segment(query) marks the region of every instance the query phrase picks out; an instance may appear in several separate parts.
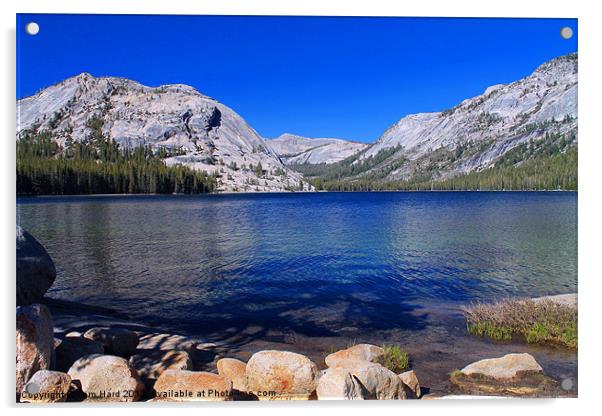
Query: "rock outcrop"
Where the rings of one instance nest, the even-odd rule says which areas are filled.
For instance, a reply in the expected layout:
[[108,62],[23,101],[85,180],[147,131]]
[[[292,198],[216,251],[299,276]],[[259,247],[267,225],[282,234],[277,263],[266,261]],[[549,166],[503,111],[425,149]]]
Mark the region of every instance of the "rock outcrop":
[[110,355],[90,355],[78,359],[71,367],[68,372],[72,380],[80,385],[80,389],[85,393],[87,401],[111,402],[126,402],[137,401],[141,398],[144,391],[144,386],[139,379],[136,371],[124,358]]
[[16,393],[20,394],[25,385],[34,374],[40,370],[49,370],[53,357],[54,345],[53,326],[52,317],[48,309],[45,305],[38,304],[16,307]]
[[84,333],[84,337],[101,343],[103,344],[105,353],[119,356],[127,358],[135,352],[139,343],[139,338],[136,332],[123,328],[96,327],[90,329]]
[[260,400],[306,400],[313,397],[318,383],[319,373],[317,366],[308,358],[300,354],[284,351],[267,350],[255,353],[248,362],[246,368],[246,384],[249,390],[256,394]]
[[66,401],[71,382],[71,377],[65,373],[56,371],[40,370],[35,373],[24,387],[21,393],[20,402],[39,403],[49,403],[62,402]]
[[227,401],[232,400],[232,382],[224,377],[213,373],[178,370],[167,370],[159,377],[154,386],[155,394],[157,400],[173,401]]
[[16,280],[17,306],[26,305],[39,302],[53,283],[56,277],[56,272],[54,264],[51,258],[43,246],[32,236],[27,231],[23,230],[20,226],[16,226]]

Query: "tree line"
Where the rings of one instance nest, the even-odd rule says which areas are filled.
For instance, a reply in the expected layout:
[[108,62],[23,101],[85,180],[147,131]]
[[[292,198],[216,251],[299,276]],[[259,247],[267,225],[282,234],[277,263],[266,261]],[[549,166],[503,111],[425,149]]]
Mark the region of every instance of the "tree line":
[[216,178],[212,175],[194,170],[181,165],[167,166],[162,158],[170,153],[165,150],[154,151],[150,146],[141,146],[131,149],[121,149],[116,142],[105,139],[93,119],[90,123],[93,133],[86,143],[74,142],[68,137],[64,147],[60,146],[53,138],[50,132],[26,131],[17,141],[17,195],[60,195],[117,193],[122,194],[147,193],[159,193],[163,194],[178,193],[190,194],[212,192],[216,187]]
[[[338,191],[419,190],[577,190],[578,180],[578,155],[575,132],[569,134],[547,133],[540,138],[519,144],[496,160],[493,166],[481,170],[449,177],[441,177],[440,172],[453,167],[458,161],[482,151],[487,143],[473,146],[458,146],[454,152],[442,148],[428,154],[421,160],[414,164],[412,177],[405,180],[389,180],[388,173],[393,169],[397,169],[406,161],[401,157],[385,164],[378,164],[397,151],[391,151],[386,155],[377,154],[373,159],[360,163],[351,159],[327,166],[294,166],[294,168],[307,174],[311,183],[317,190]],[[354,164],[356,172],[366,168],[365,173],[354,177],[346,176],[350,169],[349,164]]]
[[324,180],[318,176],[310,181],[317,190],[336,191],[375,191],[398,190],[577,190],[578,183],[577,166],[577,147],[572,147],[564,152],[550,155],[542,154],[526,160],[517,165],[502,163],[481,171],[464,174],[445,179],[426,181],[374,181],[369,179],[335,180]]

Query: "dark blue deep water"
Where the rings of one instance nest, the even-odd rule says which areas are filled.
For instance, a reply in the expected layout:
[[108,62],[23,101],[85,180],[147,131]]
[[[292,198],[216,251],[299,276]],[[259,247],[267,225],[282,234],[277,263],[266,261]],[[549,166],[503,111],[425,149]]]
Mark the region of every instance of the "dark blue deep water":
[[226,327],[236,331],[252,326],[270,327],[325,336],[347,325],[365,332],[422,325],[407,305],[429,303],[466,303],[476,300],[490,300],[506,296],[533,296],[577,291],[577,193],[551,192],[411,192],[407,193],[337,193],[183,196],[108,196],[19,198],[16,220],[45,246],[57,265],[58,276],[49,296],[111,307],[144,321],[195,332]]

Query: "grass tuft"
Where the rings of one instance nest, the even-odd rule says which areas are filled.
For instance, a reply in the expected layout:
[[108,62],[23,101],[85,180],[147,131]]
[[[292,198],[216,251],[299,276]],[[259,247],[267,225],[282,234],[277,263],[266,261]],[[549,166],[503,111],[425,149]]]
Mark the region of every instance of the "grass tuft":
[[454,377],[458,377],[463,375],[463,373],[458,369],[456,369],[451,372],[450,372],[449,376],[453,378]]
[[477,304],[464,310],[467,321],[467,329],[469,333],[479,336],[486,336],[492,339],[502,341],[509,341],[515,336],[521,336],[527,343],[540,344],[555,344],[564,346],[571,349],[577,349],[577,309],[571,306],[561,304],[548,300],[534,301],[530,299],[507,299],[491,304]]
[[383,356],[377,360],[377,362],[393,372],[397,373],[406,369],[409,367],[409,355],[406,351],[402,350],[399,345],[382,345],[384,352]]

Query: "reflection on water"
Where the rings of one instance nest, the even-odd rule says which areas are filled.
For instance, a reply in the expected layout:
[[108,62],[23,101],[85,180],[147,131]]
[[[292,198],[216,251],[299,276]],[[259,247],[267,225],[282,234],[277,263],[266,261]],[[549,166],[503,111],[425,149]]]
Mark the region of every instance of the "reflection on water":
[[179,196],[81,197],[18,199],[18,222],[46,246],[57,267],[58,277],[50,296],[114,307],[136,318],[192,332],[208,332],[215,328],[228,328],[237,333],[252,327],[326,336],[351,328],[358,333],[392,329],[420,330],[425,324],[425,317],[416,311],[416,305],[492,299],[510,295],[533,296],[577,291],[577,193],[543,193],[435,192],[431,193],[388,193]]

